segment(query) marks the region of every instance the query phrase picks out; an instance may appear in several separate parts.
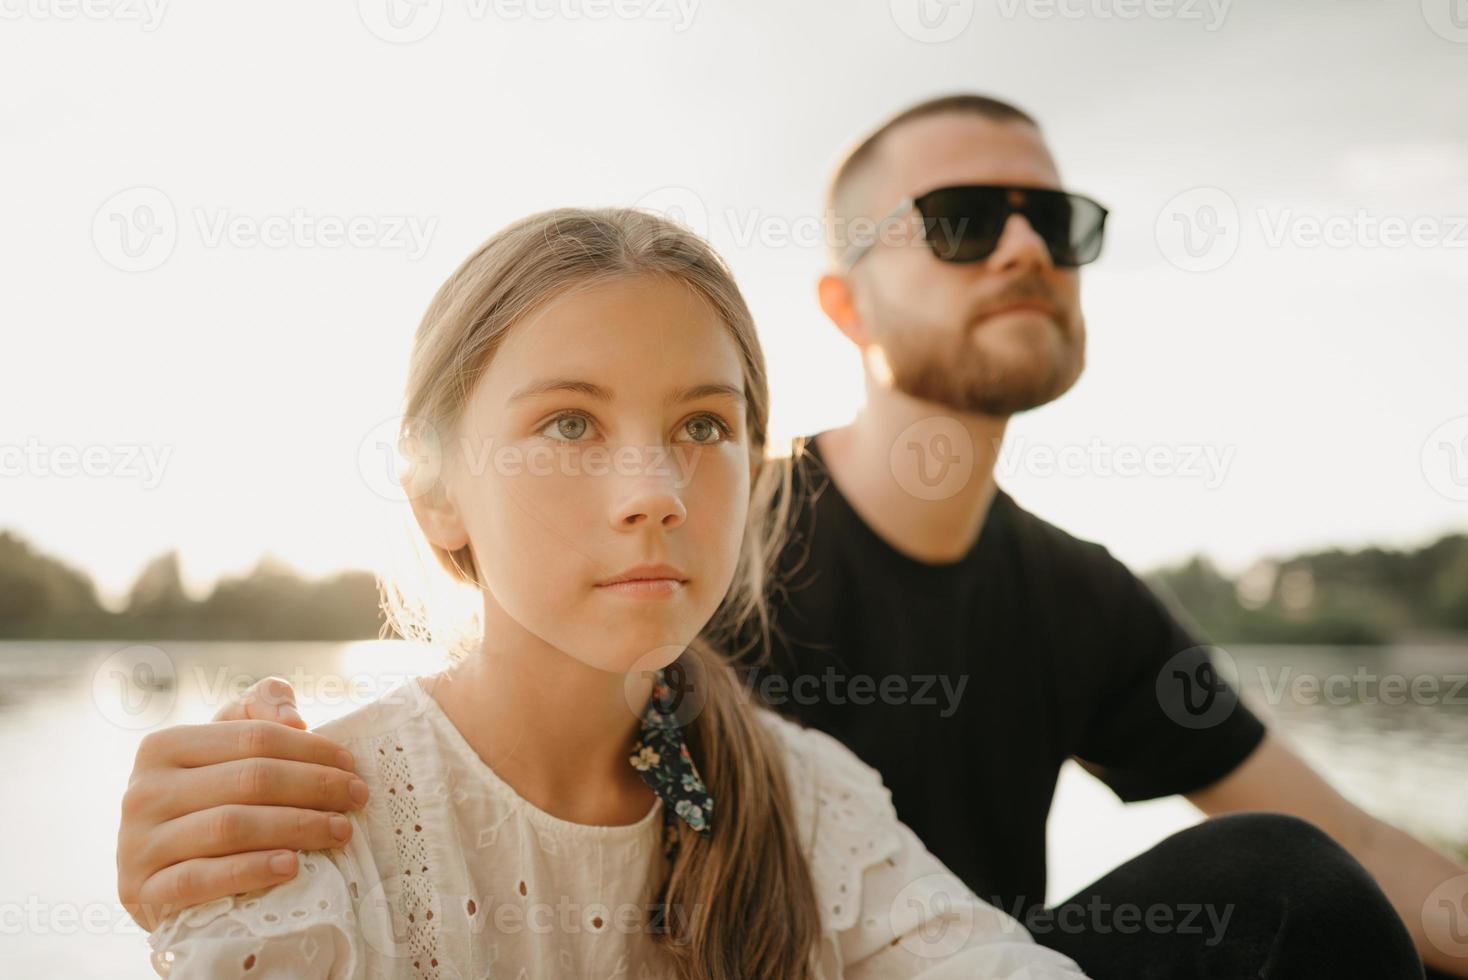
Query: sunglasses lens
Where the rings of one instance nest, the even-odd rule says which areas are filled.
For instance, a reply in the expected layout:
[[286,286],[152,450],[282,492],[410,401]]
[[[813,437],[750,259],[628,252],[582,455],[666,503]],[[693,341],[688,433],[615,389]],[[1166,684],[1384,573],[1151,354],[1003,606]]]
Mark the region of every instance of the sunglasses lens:
[[935,256],[946,262],[979,262],[993,253],[1002,233],[1005,215],[1003,192],[996,189],[980,187],[954,187],[933,191],[920,199],[919,208],[923,217],[926,240]]
[[1031,225],[1047,244],[1053,261],[1057,266],[1072,267],[1083,265],[1095,260],[1100,254],[1106,212],[1097,203],[1086,198],[1057,191],[1031,191],[1024,212]]
[[975,185],[937,189],[916,201],[924,219],[927,242],[936,257],[946,262],[976,262],[987,258],[996,248],[1011,211],[1021,213],[1046,244],[1056,266],[1069,267],[1087,264],[1100,256],[1106,210],[1088,198],[1056,190]]

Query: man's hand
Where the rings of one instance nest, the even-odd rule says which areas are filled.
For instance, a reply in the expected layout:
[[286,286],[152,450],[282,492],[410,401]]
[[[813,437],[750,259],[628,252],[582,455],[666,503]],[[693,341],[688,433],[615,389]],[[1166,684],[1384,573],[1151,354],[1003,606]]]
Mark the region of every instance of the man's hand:
[[256,683],[204,725],[181,725],[147,734],[139,746],[131,779],[122,801],[117,857],[119,900],[135,921],[151,932],[163,918],[180,908],[290,880],[297,871],[295,851],[342,847],[352,832],[344,811],[362,808],[367,799],[367,784],[354,775],[354,760],[339,743],[308,731],[295,706],[293,689],[283,678],[269,677]]

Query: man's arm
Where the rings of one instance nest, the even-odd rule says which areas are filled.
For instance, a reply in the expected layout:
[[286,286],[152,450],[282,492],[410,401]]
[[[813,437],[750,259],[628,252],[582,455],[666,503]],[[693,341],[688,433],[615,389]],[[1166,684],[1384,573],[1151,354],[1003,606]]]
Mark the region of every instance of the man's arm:
[[1426,908],[1431,892],[1448,880],[1468,873],[1468,868],[1404,832],[1369,815],[1339,794],[1277,734],[1270,730],[1255,750],[1233,771],[1208,787],[1185,795],[1192,803],[1209,816],[1240,810],[1262,810],[1284,812],[1312,822],[1336,840],[1374,876],[1407,927],[1425,964],[1458,977],[1468,977],[1468,958],[1452,955],[1428,939],[1429,933],[1439,937],[1456,935],[1461,929],[1446,907]]
[[297,873],[295,851],[340,848],[350,837],[350,823],[341,813],[366,804],[366,783],[355,776],[351,754],[336,742],[307,730],[294,705],[294,692],[284,679],[264,678],[218,712],[209,724],[176,726],[148,734],[139,746],[130,782],[122,801],[117,856],[118,892],[121,903],[138,924],[149,931],[174,910],[289,880]]

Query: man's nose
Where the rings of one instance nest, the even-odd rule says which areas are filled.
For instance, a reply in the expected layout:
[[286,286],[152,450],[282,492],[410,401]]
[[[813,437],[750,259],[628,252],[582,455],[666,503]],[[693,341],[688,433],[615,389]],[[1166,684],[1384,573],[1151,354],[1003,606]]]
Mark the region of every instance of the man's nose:
[[1007,220],[998,244],[986,264],[990,271],[1012,271],[1026,267],[1047,268],[1054,265],[1047,243],[1033,228],[1023,214],[1011,214]]

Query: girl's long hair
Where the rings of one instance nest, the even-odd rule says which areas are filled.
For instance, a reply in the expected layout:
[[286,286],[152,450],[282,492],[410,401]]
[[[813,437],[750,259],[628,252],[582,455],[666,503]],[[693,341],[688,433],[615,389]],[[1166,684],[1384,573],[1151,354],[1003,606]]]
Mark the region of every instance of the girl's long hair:
[[[748,522],[732,584],[718,610],[681,659],[704,688],[701,708],[685,733],[691,754],[717,805],[708,840],[677,821],[678,852],[661,896],[666,905],[665,930],[656,934],[684,980],[805,980],[819,936],[819,914],[813,885],[801,847],[781,750],[773,733],[759,721],[724,652],[739,638],[768,637],[770,617],[766,599],[788,525],[791,491],[790,459],[767,457],[769,391],[764,359],[750,312],[727,266],[704,240],[672,221],[636,209],[562,209],[537,213],[500,230],[464,262],[437,291],[416,333],[409,366],[402,440],[416,439],[413,429],[453,432],[477,380],[514,323],[567,289],[646,275],[670,277],[695,291],[721,316],[742,355],[752,481]],[[388,623],[402,637],[437,642],[429,610],[391,582],[383,586]],[[452,552],[429,544],[439,564],[455,580],[479,589],[479,567],[469,544]],[[423,452],[404,452],[410,466],[402,478],[412,494],[437,477],[413,470]]]

